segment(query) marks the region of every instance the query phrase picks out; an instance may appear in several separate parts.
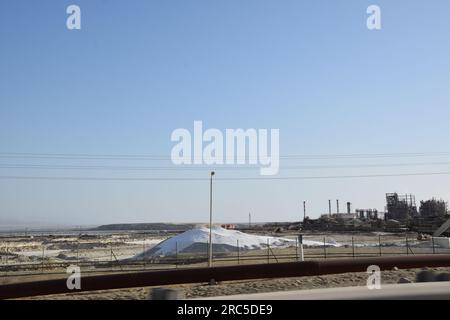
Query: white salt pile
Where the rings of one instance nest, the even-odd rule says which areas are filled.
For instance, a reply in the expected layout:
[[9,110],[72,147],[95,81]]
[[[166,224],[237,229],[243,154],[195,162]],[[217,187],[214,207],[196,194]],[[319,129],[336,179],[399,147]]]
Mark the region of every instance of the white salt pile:
[[[219,252],[236,251],[237,247],[244,250],[260,249],[267,248],[267,243],[273,248],[282,248],[296,245],[296,241],[291,239],[266,236],[253,235],[234,230],[229,230],[219,227],[213,227],[212,232],[213,252]],[[145,252],[134,257],[136,259],[149,258],[159,256],[175,255],[177,253],[190,252],[194,253],[207,252],[207,245],[209,241],[209,228],[202,227],[189,230],[183,233],[163,241]],[[304,245],[309,246],[323,246],[323,243],[308,240],[304,240]],[[330,246],[339,246],[338,244],[332,243],[326,243]]]

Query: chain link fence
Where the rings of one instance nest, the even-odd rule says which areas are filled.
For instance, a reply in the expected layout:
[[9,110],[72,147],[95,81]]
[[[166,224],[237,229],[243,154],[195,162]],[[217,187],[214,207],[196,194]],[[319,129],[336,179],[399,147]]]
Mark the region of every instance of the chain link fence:
[[[103,242],[101,247],[90,248],[81,242],[65,243],[65,247],[71,250],[55,250],[49,245],[44,244],[38,245],[31,251],[24,251],[14,250],[8,243],[0,248],[0,277],[42,274],[59,274],[64,273],[69,265],[77,265],[86,273],[96,273],[151,270],[174,268],[205,267],[208,261],[208,243],[200,244],[194,252],[187,252],[177,249],[181,247],[177,242],[175,252],[165,256],[150,256],[143,254],[150,248],[144,239],[140,247],[134,246],[134,255],[141,254],[139,258],[133,258],[123,254],[124,246],[120,241]],[[235,246],[229,246],[228,250],[220,252],[213,247],[213,265],[218,266],[265,263],[290,262],[317,259],[329,259],[388,256],[436,254],[450,254],[449,238],[436,238],[430,237],[419,241],[416,234],[405,234],[403,239],[398,237],[393,240],[391,235],[363,236],[339,236],[339,242],[335,241],[333,237],[314,235],[314,241],[303,238],[303,242],[296,237],[291,236],[289,244],[283,247],[271,246],[269,241],[258,249],[251,250],[242,247],[237,239]]]

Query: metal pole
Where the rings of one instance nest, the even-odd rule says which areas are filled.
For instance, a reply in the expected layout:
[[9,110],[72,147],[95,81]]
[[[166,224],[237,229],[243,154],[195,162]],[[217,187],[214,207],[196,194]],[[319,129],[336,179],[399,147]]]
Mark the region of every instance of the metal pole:
[[352,235],[352,255],[354,259],[355,257],[355,251],[354,242],[354,238]]
[[300,248],[300,253],[301,261],[304,261],[304,256],[303,241],[303,235],[301,235],[299,236]]
[[324,237],[324,243],[323,247],[324,251],[324,258],[326,259],[327,258],[326,245],[326,237]]
[[405,236],[406,244],[406,254],[409,255],[409,248],[408,237],[407,232]]
[[208,266],[211,267],[212,267],[213,252],[212,237],[212,179],[215,173],[214,171],[211,171],[210,176],[210,223],[209,242],[209,253]]
[[267,239],[267,263],[270,263],[270,248],[269,239]]
[[298,238],[296,238],[296,261],[300,260],[299,259],[298,250]]
[[113,256],[112,241],[110,244],[110,258],[111,270],[113,270]]
[[305,262],[304,256],[304,252],[303,243],[301,243],[300,246],[300,253],[302,263],[304,260]]
[[176,257],[176,261],[175,265],[177,269],[178,265],[178,243],[177,241],[175,245],[176,245],[175,251]]
[[206,258],[208,261],[209,263],[209,242],[207,239],[206,244]]
[[146,258],[145,243],[145,238],[144,236],[143,245],[143,265],[145,271],[146,263]]
[[44,273],[44,267],[45,251],[45,246],[42,246],[42,273]]
[[238,264],[240,264],[240,252],[239,241],[237,238],[237,256]]
[[379,235],[379,255],[382,256],[382,252],[381,241],[381,235]]
[[80,262],[79,259],[79,250],[80,242],[81,230],[81,226],[79,226],[79,231],[77,239],[77,262],[78,266]]

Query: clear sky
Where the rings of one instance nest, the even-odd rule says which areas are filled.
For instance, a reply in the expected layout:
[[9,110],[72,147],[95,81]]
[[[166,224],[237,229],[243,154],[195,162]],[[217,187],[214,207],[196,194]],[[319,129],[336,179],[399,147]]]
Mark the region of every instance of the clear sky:
[[[100,155],[142,155],[169,157],[172,146],[169,135],[178,127],[192,130],[193,120],[202,120],[205,128],[280,128],[280,155],[329,155],[323,158],[282,160],[279,177],[332,176],[450,172],[450,25],[448,0],[420,1],[244,0],[134,1],[66,0],[41,1],[2,0],[0,6],[0,176],[43,177],[163,178],[208,177],[208,169],[151,169],[171,166],[170,162],[131,158],[105,157]],[[0,179],[0,223],[11,222],[65,224],[94,224],[120,222],[200,222],[208,220],[209,181],[168,181]],[[436,196],[450,201],[449,175],[248,181],[218,180],[224,177],[258,177],[258,170],[219,168],[214,185],[214,209],[216,221],[246,221],[250,211],[256,221],[299,220],[301,201],[307,200],[308,215],[315,217],[327,211],[329,199],[340,199],[343,207],[347,200],[355,207],[383,209],[385,192],[415,193],[418,200]],[[382,30],[370,31],[366,28],[367,7],[373,3],[381,6]],[[66,7],[75,3],[81,7],[82,30],[66,29]],[[368,156],[336,158],[338,154],[389,154],[385,157]],[[399,156],[398,153],[420,153],[414,156]],[[431,152],[448,152],[438,156]]]

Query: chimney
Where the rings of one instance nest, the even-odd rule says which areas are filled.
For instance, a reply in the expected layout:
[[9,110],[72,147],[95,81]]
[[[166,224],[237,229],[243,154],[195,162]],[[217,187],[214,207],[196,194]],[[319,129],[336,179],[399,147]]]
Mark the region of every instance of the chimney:
[[306,216],[306,201],[303,201],[303,222],[305,220]]
[[337,212],[335,213],[339,214],[339,200],[338,199],[336,200]]
[[331,204],[331,200],[328,200],[329,204],[329,216],[333,215],[332,214]]
[[351,203],[349,202],[347,202],[347,214],[351,214]]

